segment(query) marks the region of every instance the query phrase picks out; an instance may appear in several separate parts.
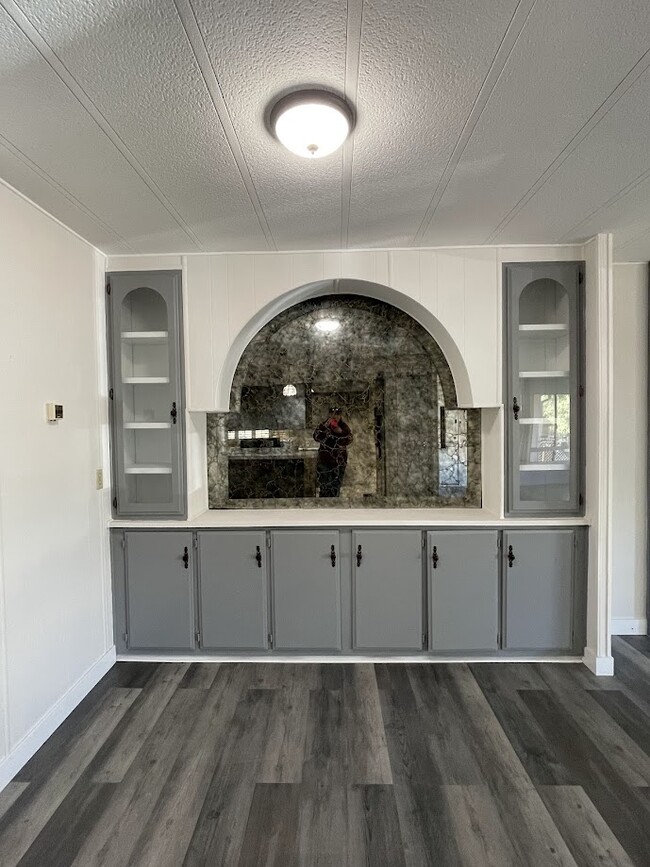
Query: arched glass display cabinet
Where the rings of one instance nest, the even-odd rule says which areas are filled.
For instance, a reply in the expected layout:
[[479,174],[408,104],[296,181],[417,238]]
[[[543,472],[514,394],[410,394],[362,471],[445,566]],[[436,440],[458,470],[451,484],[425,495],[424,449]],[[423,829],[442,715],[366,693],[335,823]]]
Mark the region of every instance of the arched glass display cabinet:
[[183,392],[181,337],[181,271],[159,272],[124,272],[108,274],[107,284],[110,360],[110,391],[113,473],[113,511],[117,517],[185,516]]
[[583,481],[583,300],[584,262],[538,262],[534,263],[513,263],[504,266],[505,313],[506,471],[506,512],[510,515],[533,515],[537,514],[578,515],[584,512]]

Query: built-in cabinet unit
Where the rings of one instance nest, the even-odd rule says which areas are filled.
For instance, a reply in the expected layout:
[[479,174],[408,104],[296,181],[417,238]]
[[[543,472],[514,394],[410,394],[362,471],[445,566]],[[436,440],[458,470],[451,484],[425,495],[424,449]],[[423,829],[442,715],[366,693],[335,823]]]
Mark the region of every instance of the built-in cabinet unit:
[[388,654],[517,657],[542,653],[581,653],[585,642],[586,527],[549,527],[542,529],[515,528],[401,529],[138,529],[112,530],[112,542],[115,637],[119,653],[235,653],[358,654],[378,652]]
[[583,513],[583,358],[583,300],[584,262],[536,262],[504,264],[506,447],[506,510],[509,515],[533,515],[537,514],[576,515]]
[[117,517],[145,517],[154,516],[185,517],[184,424],[181,281],[181,271],[112,272],[107,275],[107,303],[109,334],[109,387],[113,474],[113,511]]
[[197,533],[198,557],[198,578],[200,609],[199,639],[201,647],[208,649],[265,649],[268,643],[268,599],[266,534],[262,531],[215,532],[205,531]]
[[274,622],[271,643],[274,648],[286,650],[341,650],[341,561],[339,531],[310,529],[302,530],[272,531],[271,535],[273,616]]
[[492,530],[454,530],[448,531],[432,531],[427,534],[427,551],[429,567],[429,584],[430,648],[436,651],[496,651],[499,647],[499,532]]

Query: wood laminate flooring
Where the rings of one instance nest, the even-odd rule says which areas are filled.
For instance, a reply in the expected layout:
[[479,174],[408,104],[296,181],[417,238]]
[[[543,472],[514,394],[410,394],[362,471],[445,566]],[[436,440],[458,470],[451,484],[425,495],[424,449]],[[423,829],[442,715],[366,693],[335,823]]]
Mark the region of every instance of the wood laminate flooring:
[[598,679],[579,664],[390,664],[118,663],[0,795],[0,867],[214,867],[318,867],[417,867],[459,865],[470,867],[593,867],[599,865],[650,867],[650,638],[613,639],[617,677]]

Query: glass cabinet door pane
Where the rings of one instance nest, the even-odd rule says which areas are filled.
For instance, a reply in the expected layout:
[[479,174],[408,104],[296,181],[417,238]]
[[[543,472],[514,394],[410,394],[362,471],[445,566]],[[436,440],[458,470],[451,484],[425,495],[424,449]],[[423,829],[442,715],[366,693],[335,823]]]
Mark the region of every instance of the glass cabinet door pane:
[[579,493],[581,456],[579,429],[580,407],[579,392],[581,372],[580,345],[580,287],[581,263],[536,263],[529,265],[506,265],[507,311],[507,380],[509,404],[507,408],[508,484],[508,513],[556,512],[561,513],[577,512],[580,508]]

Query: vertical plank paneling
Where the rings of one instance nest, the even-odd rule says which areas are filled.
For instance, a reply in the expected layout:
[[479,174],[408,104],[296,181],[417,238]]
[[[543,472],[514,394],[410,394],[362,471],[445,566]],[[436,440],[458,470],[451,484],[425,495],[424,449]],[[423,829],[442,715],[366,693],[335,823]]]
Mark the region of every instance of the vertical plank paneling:
[[228,258],[223,256],[211,256],[210,261],[210,316],[212,339],[211,352],[213,368],[212,385],[212,401],[207,407],[217,407],[217,402],[216,392],[221,372],[230,346],[230,305],[228,275]]
[[438,279],[437,256],[436,251],[430,250],[424,250],[420,252],[420,303],[436,317],[438,313]]
[[184,288],[187,323],[186,330],[188,343],[186,350],[188,386],[187,405],[189,409],[207,408],[213,405],[214,393],[212,344],[214,339],[211,306],[210,256],[188,256],[186,266],[187,284]]
[[389,252],[389,263],[390,283],[391,287],[415,300],[420,302],[421,294],[420,261],[420,251],[397,250]]
[[292,254],[259,254],[254,256],[254,299],[256,312],[258,311],[271,301],[294,288],[291,281],[292,277]]
[[465,331],[465,290],[464,251],[441,250],[437,252],[437,263],[438,303],[437,314],[438,318],[445,327],[455,342],[461,354],[464,355],[465,347],[464,343]]
[[472,249],[464,252],[464,356],[467,367],[472,373],[472,382],[473,392],[481,406],[497,405],[500,403],[501,363],[498,333],[499,307],[495,250]]
[[291,275],[290,288],[298,288],[308,283],[323,279],[324,270],[323,257],[323,253],[295,253],[291,255]]
[[254,282],[255,278],[254,256],[245,254],[234,254],[226,257],[227,267],[229,342],[232,343],[240,331],[256,311]]

